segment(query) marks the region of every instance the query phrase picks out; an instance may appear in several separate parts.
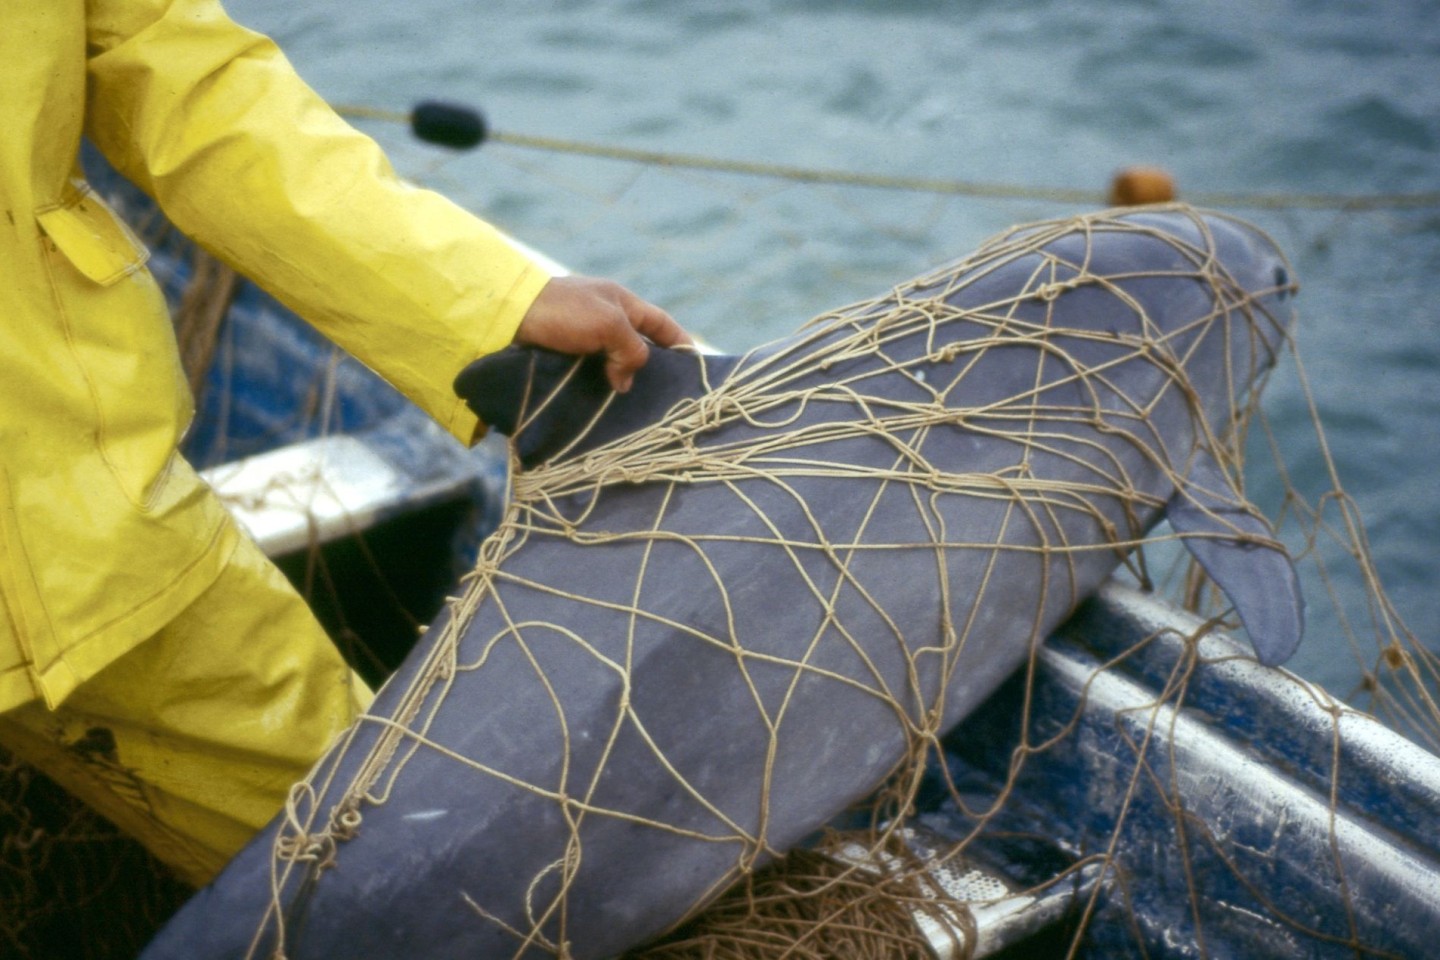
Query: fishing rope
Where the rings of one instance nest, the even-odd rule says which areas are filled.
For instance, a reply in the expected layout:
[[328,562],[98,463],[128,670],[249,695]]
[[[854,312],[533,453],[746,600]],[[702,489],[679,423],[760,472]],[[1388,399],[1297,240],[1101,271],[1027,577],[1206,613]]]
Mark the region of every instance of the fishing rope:
[[[1019,200],[1094,207],[1108,204],[1104,191],[1054,186],[1037,186],[968,180],[869,173],[716,157],[681,152],[641,149],[572,139],[488,130],[483,133],[483,141],[520,149],[620,161],[660,168],[696,170],[793,182],[1001,200]],[[1186,201],[1202,206],[1231,209],[1270,210],[1329,210],[1347,212],[1440,208],[1440,191],[1354,195],[1324,193],[1187,191]],[[348,118],[412,125],[413,113],[359,105],[338,105],[335,112]]]

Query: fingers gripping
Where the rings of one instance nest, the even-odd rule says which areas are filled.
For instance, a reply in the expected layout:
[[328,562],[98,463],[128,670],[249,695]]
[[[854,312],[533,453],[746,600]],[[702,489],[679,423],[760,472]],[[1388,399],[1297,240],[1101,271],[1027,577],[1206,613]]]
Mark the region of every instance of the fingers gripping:
[[516,334],[516,342],[545,347],[563,353],[604,353],[607,380],[616,391],[628,392],[636,372],[646,363],[649,355],[648,340],[665,347],[692,342],[688,336],[669,314],[638,297],[617,283],[594,278],[571,276],[553,278],[531,307]]

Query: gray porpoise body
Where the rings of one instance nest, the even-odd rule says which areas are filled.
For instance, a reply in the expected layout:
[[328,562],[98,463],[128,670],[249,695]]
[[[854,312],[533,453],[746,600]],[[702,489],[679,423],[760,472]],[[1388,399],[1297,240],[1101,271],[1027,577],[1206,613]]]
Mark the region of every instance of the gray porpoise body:
[[[1237,221],[1178,208],[1078,221],[1035,250],[987,262],[947,299],[965,309],[1009,302],[1002,327],[962,317],[899,337],[877,328],[873,350],[819,363],[806,360],[956,272],[936,272],[868,310],[850,311],[741,358],[705,359],[715,392],[790,369],[785,398],[752,420],[727,419],[691,437],[704,450],[756,449],[783,434],[799,445],[747,461],[723,481],[619,482],[567,495],[528,515],[529,533],[504,551],[453,651],[459,668],[431,687],[416,683],[446,630],[437,622],[377,699],[372,715],[393,718],[417,703],[425,743],[405,738],[355,811],[359,820],[315,862],[274,860],[277,841],[293,842],[295,829],[279,817],[174,919],[144,958],[270,957],[282,926],[286,959],[545,956],[562,937],[575,959],[609,957],[663,932],[754,864],[794,845],[882,783],[908,755],[915,727],[946,730],[978,705],[1120,562],[1123,549],[1036,550],[1039,545],[1095,546],[1136,539],[1169,512],[1177,529],[1198,530],[1219,514],[1253,531],[1253,515],[1217,485],[1207,430],[1223,438],[1256,377],[1273,364],[1292,321],[1285,261],[1266,237]],[[584,456],[705,393],[698,358],[660,350],[631,393],[560,459]],[[1059,479],[1085,509],[1018,509],[1014,498],[941,486],[918,497],[915,484],[814,467],[833,463],[913,471],[916,449],[939,476]],[[1299,638],[1293,583],[1233,598],[1265,660],[1281,659]],[[349,745],[320,761],[303,811],[319,811],[318,831],[389,726],[361,720]],[[1223,585],[1272,576],[1279,552],[1208,539],[1201,559]],[[580,403],[574,394],[562,412],[517,428],[521,455],[534,465],[568,444]],[[876,420],[888,405],[939,400],[965,419],[871,432],[821,428]],[[1021,441],[1037,404],[1082,412],[1045,422],[1046,445]],[[1196,279],[1197,262],[1214,259],[1224,284]],[[1070,284],[1080,262],[1104,281]],[[1176,476],[1206,479],[1203,489],[1177,490]],[[1196,393],[1188,396],[1171,378],[1182,367]],[[287,872],[272,910],[272,869]],[[1130,300],[1155,327],[1141,331]],[[532,409],[544,386],[522,394]],[[1261,565],[1227,578],[1233,564]]]

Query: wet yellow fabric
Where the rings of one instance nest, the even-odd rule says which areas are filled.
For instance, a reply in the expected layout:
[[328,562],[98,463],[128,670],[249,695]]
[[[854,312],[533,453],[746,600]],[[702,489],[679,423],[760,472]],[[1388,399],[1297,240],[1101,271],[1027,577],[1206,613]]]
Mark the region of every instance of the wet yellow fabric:
[[[215,583],[159,632],[76,689],[56,712],[35,701],[0,716],[0,744],[38,767],[138,839],[186,880],[201,886],[282,807],[290,787],[370,700],[369,691],[356,679],[290,584],[247,538],[241,540]],[[235,703],[265,706],[236,711]]]
[[549,276],[492,229],[438,196],[400,183],[375,144],[343,124],[297,76],[272,42],[231,22],[215,0],[0,0],[0,210],[0,451],[0,712],[38,697],[55,707],[89,677],[157,632],[214,582],[238,538],[221,505],[174,450],[193,413],[164,302],[145,266],[146,251],[84,183],[76,161],[83,132],[119,170],[151,194],[180,228],[268,290],[384,376],[465,442],[473,439],[478,425],[449,387],[454,376],[470,359],[505,345]]

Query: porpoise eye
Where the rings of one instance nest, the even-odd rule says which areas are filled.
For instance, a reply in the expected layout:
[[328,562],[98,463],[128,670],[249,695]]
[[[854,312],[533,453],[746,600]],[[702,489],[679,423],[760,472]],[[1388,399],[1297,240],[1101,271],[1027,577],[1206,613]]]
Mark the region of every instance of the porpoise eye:
[[1289,280],[1287,270],[1282,266],[1275,266],[1274,276],[1275,284],[1278,291],[1278,299],[1283,301],[1288,294]]

